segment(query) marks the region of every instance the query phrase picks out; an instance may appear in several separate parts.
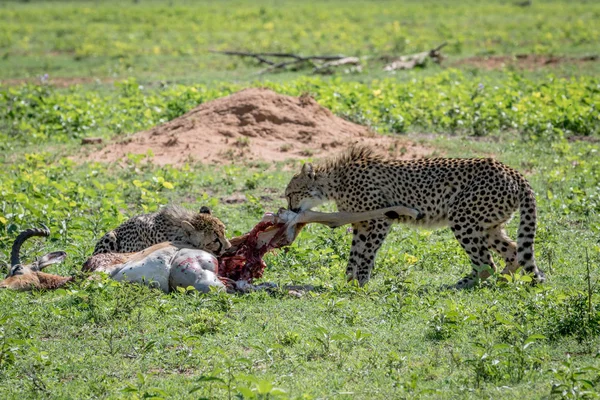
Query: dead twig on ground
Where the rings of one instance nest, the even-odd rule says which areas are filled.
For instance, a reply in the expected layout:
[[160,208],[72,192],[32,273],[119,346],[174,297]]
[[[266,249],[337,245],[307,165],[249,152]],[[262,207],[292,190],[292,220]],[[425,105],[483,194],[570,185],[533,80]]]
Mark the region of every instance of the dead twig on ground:
[[[304,56],[292,53],[268,52],[224,51],[215,51],[210,52],[230,56],[235,56],[254,59],[261,64],[267,65],[267,67],[261,70],[256,74],[260,75],[271,72],[312,67],[312,73],[333,73],[333,70],[341,66],[352,66],[356,71],[361,71],[361,58],[357,57],[340,55],[316,55]],[[429,51],[392,58],[387,57],[382,59],[389,63],[384,68],[385,71],[392,71],[406,69],[412,69],[416,67],[423,66],[429,58],[434,62],[439,64],[443,59],[441,49],[448,44],[445,42]],[[284,59],[280,61],[276,60]]]
[[361,63],[359,57],[346,57],[339,59],[325,62],[320,65],[315,67],[312,72],[315,73],[332,73],[332,68],[336,68],[340,66],[349,65],[354,66],[359,69]]
[[299,61],[316,60],[328,61],[341,59],[347,57],[342,55],[322,55],[306,56],[302,56],[292,53],[265,52],[257,53],[252,52],[232,51],[210,51],[210,52],[218,54],[230,55],[246,57],[262,58],[266,57],[285,58],[293,58]]
[[[259,75],[279,70],[285,70],[291,67],[298,67],[304,64],[308,64],[314,68],[313,72],[319,71],[325,68],[335,67],[337,65],[331,63],[336,61],[354,58],[356,57],[347,57],[343,55],[317,55],[303,56],[292,53],[264,52],[257,53],[253,52],[233,51],[210,51],[214,53],[231,56],[248,57],[253,58],[261,64],[266,64],[268,67],[258,72]],[[268,58],[287,58],[288,60],[276,62]],[[348,64],[349,62],[338,64],[341,65]],[[319,65],[317,62],[323,62]]]
[[424,66],[428,58],[431,58],[434,62],[439,64],[443,59],[443,57],[440,50],[448,44],[445,42],[440,45],[428,51],[404,56],[399,57],[395,60],[383,67],[385,71],[406,70],[415,68],[416,67]]

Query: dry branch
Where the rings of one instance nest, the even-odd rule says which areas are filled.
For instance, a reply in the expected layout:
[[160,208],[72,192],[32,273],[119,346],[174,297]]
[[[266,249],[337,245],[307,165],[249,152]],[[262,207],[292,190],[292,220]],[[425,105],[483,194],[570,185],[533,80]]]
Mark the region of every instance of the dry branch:
[[331,72],[331,69],[341,66],[346,65],[360,66],[360,59],[357,57],[346,57],[336,60],[328,61],[318,66],[313,69],[313,73],[327,73]]
[[299,61],[316,60],[328,61],[333,60],[337,60],[346,57],[342,55],[324,55],[306,56],[302,56],[292,53],[263,52],[259,53],[250,52],[232,51],[211,51],[212,53],[228,55],[247,57],[264,57],[287,58],[293,58]]
[[[310,64],[314,67],[315,71],[325,68],[334,67],[335,65],[331,64],[325,67],[322,67],[329,63],[341,60],[352,58],[341,55],[319,55],[303,56],[292,53],[262,52],[260,53],[237,51],[210,51],[213,53],[221,54],[231,56],[248,57],[253,58],[262,64],[267,64],[268,67],[258,72],[258,74],[262,74],[279,70],[284,70],[290,67],[299,66],[306,63]],[[283,58],[288,60],[276,62],[268,58]],[[321,64],[317,64],[319,61],[324,63]],[[338,65],[345,65],[343,63]]]
[[293,61],[288,61],[282,62],[275,64],[275,63],[270,66],[258,72],[257,74],[260,75],[274,71],[278,69],[284,69],[291,66],[300,65],[303,63],[308,62],[304,60],[291,60]]
[[[271,72],[286,70],[292,68],[296,68],[312,66],[312,73],[332,73],[334,68],[348,65],[353,66],[357,69],[361,69],[361,58],[357,57],[349,57],[342,55],[316,55],[304,56],[292,53],[266,52],[224,51],[212,51],[210,52],[230,56],[235,56],[255,59],[261,64],[268,66],[258,72],[259,75]],[[423,66],[429,58],[436,63],[440,63],[444,59],[440,51],[447,43],[445,42],[429,51],[387,59],[388,64],[384,68],[385,71],[392,71],[406,69],[412,69],[416,67]]]
[[404,56],[398,58],[389,64],[384,67],[385,72],[386,71],[405,70],[412,69],[416,67],[424,66],[428,58],[431,58],[434,62],[439,63],[442,61],[443,57],[440,50],[448,44],[445,42],[440,45],[428,51]]

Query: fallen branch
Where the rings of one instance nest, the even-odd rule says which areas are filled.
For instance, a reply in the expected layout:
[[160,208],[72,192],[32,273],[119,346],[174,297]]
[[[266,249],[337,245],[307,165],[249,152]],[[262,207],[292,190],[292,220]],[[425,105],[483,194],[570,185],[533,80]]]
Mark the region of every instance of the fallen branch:
[[313,73],[331,73],[331,69],[337,67],[345,65],[352,65],[360,68],[360,59],[357,57],[346,57],[340,59],[326,62],[318,66],[313,69]]
[[[353,66],[357,69],[361,69],[361,59],[357,57],[338,55],[317,55],[303,56],[292,53],[266,52],[224,51],[210,51],[213,53],[221,54],[229,56],[248,57],[255,59],[261,64],[268,65],[257,73],[259,75],[276,71],[286,70],[292,68],[299,68],[307,64],[313,67],[312,73],[332,73],[333,69],[342,66],[348,65]],[[432,59],[436,63],[440,64],[443,58],[440,50],[448,44],[445,42],[429,51],[388,59],[389,64],[384,67],[384,71],[392,71],[406,69],[412,69],[420,66],[424,66],[428,59]],[[284,59],[280,61],[276,61],[273,59]]]
[[415,68],[416,67],[424,66],[428,58],[430,58],[435,62],[439,64],[442,61],[443,57],[440,50],[448,44],[445,42],[440,45],[428,51],[399,57],[394,61],[384,67],[384,71],[406,70]]
[[[292,53],[262,52],[260,53],[236,51],[210,51],[213,53],[231,56],[248,57],[253,58],[259,62],[259,63],[268,65],[268,67],[258,72],[258,75],[279,70],[283,70],[293,66],[298,66],[309,62],[314,68],[314,72],[322,69],[337,66],[331,63],[340,60],[358,59],[354,57],[347,57],[343,55],[319,55],[303,56]],[[276,62],[268,58],[286,58],[291,60]],[[349,61],[344,62],[338,65],[344,65],[349,63]],[[314,61],[322,61],[323,63],[319,65]]]
[[232,51],[211,51],[212,53],[228,55],[247,57],[255,57],[253,58],[262,57],[289,58],[293,58],[299,61],[316,60],[328,61],[332,60],[336,60],[341,59],[346,57],[342,55],[324,55],[306,56],[302,56],[292,53],[263,52],[259,53],[250,52]]
[[271,72],[278,69],[284,69],[287,67],[294,65],[299,65],[306,62],[308,62],[304,60],[294,60],[292,61],[282,62],[275,64],[272,65],[258,72],[257,75],[262,75],[262,74]]

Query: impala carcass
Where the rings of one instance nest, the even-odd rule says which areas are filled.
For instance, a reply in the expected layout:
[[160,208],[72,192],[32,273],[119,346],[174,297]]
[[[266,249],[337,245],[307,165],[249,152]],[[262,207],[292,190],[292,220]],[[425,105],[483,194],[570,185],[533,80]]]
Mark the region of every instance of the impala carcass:
[[[192,248],[186,244],[166,242],[158,244],[136,253],[105,253],[92,256],[83,265],[83,272],[104,272],[117,281],[136,282],[158,288],[167,293],[178,287],[193,287],[200,292],[208,292],[212,288],[232,290],[248,290],[253,280],[261,277],[266,266],[262,258],[268,251],[291,244],[305,225],[309,223],[319,223],[333,228],[351,223],[380,218],[396,218],[400,215],[410,216],[418,220],[420,213],[416,210],[399,206],[358,213],[324,213],[308,211],[299,214],[281,208],[277,214],[267,213],[259,223],[247,234],[231,239],[231,247],[218,258],[207,251]],[[55,252],[41,258],[29,268],[24,268],[21,275],[38,274],[37,285],[23,286],[21,290],[34,289],[52,289],[59,286],[42,284],[42,282],[62,282],[60,286],[72,279],[38,272],[42,268],[52,263],[61,261],[67,255],[63,252]],[[13,244],[13,253],[18,251],[23,241],[28,237],[37,235],[32,232],[43,232],[35,229],[23,232]],[[3,283],[11,278],[12,269],[5,281],[1,282],[0,287],[17,288]],[[46,228],[43,235],[48,236],[49,232]],[[33,282],[35,278],[26,278]]]
[[165,242],[153,246],[139,252],[126,254],[118,253],[105,253],[92,256],[84,264],[82,270],[86,272],[104,272],[116,281],[141,283],[158,288],[167,293],[179,287],[186,288],[190,286],[201,292],[209,292],[211,287],[220,288],[226,288],[218,276],[218,259],[212,254],[206,251],[192,248],[186,244]]
[[[223,284],[216,276],[218,262],[215,256],[203,250],[192,249],[182,245],[167,243],[162,243],[139,252],[125,254],[113,253],[99,254],[90,258],[84,265],[83,271],[93,271],[106,272],[112,278],[118,281],[127,281],[144,283],[157,287],[166,292],[178,286],[186,288],[192,286],[201,292],[206,292],[213,286],[220,288],[225,288]],[[22,245],[27,239],[36,236],[50,236],[49,228],[44,227],[25,230],[16,238],[11,250],[11,266],[8,274],[4,280],[0,282],[0,288],[25,291],[30,290],[50,290],[59,288],[72,281],[74,277],[66,277],[42,272],[42,269],[52,264],[63,261],[67,255],[63,250],[46,254],[31,264],[21,264],[19,252]]]
[[261,277],[266,266],[262,258],[268,251],[291,244],[305,225],[309,223],[319,223],[333,228],[351,223],[380,218],[397,218],[400,214],[418,219],[420,214],[417,210],[396,206],[372,211],[357,213],[340,212],[334,213],[324,213],[308,211],[299,214],[281,208],[277,214],[267,213],[259,223],[247,234],[231,239],[231,247],[217,258],[213,254],[178,243],[162,243],[136,253],[124,254],[111,253],[94,255],[84,264],[83,271],[96,271],[108,273],[114,280],[143,283],[155,286],[167,292],[179,287],[186,288],[190,286],[201,292],[207,292],[212,287],[233,290],[248,290],[251,286],[252,281]]
[[296,213],[286,209],[280,209],[277,214],[267,213],[259,223],[248,233],[230,240],[231,246],[219,259],[219,275],[226,278],[235,283],[238,288],[245,287],[245,283],[251,283],[253,279],[260,278],[266,266],[262,257],[270,250],[286,246],[294,241],[303,227],[310,223],[318,223],[333,228],[348,224],[375,219],[395,219],[401,216],[408,216],[417,220],[423,217],[418,210],[401,206],[395,206],[386,208],[357,213],[345,212],[324,213],[307,210],[301,213]]
[[62,251],[48,253],[38,259],[34,262],[29,264],[21,264],[20,255],[20,250],[23,243],[30,238],[36,236],[48,237],[50,233],[49,229],[44,226],[44,228],[38,228],[28,229],[20,233],[15,240],[12,247],[11,254],[10,269],[5,279],[0,282],[0,289],[5,288],[22,291],[37,289],[54,289],[62,287],[68,282],[72,280],[72,277],[64,277],[43,272],[42,270],[49,265],[62,262],[66,257],[66,253]]

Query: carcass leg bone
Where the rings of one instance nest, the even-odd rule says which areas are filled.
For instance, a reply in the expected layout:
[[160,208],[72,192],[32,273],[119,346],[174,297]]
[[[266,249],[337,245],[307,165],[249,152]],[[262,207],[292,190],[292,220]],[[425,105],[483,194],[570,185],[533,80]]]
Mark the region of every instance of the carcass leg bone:
[[325,213],[308,210],[294,215],[291,220],[289,215],[290,211],[285,209],[280,209],[277,215],[281,220],[294,224],[305,223],[318,223],[323,224],[331,228],[335,228],[343,225],[348,224],[382,218],[386,218],[395,219],[401,216],[408,216],[418,220],[424,216],[418,210],[402,206],[394,206],[375,210],[362,212],[341,212]]
[[317,223],[325,225],[331,228],[335,228],[347,224],[383,218],[395,219],[401,216],[408,216],[417,220],[422,219],[424,215],[419,211],[415,209],[403,206],[393,206],[380,209],[362,212],[340,212],[326,213],[313,211],[309,210],[298,213],[285,209],[280,209],[276,215],[272,215],[273,222],[278,223],[284,223],[286,227],[287,242],[291,243],[305,224],[312,223]]

